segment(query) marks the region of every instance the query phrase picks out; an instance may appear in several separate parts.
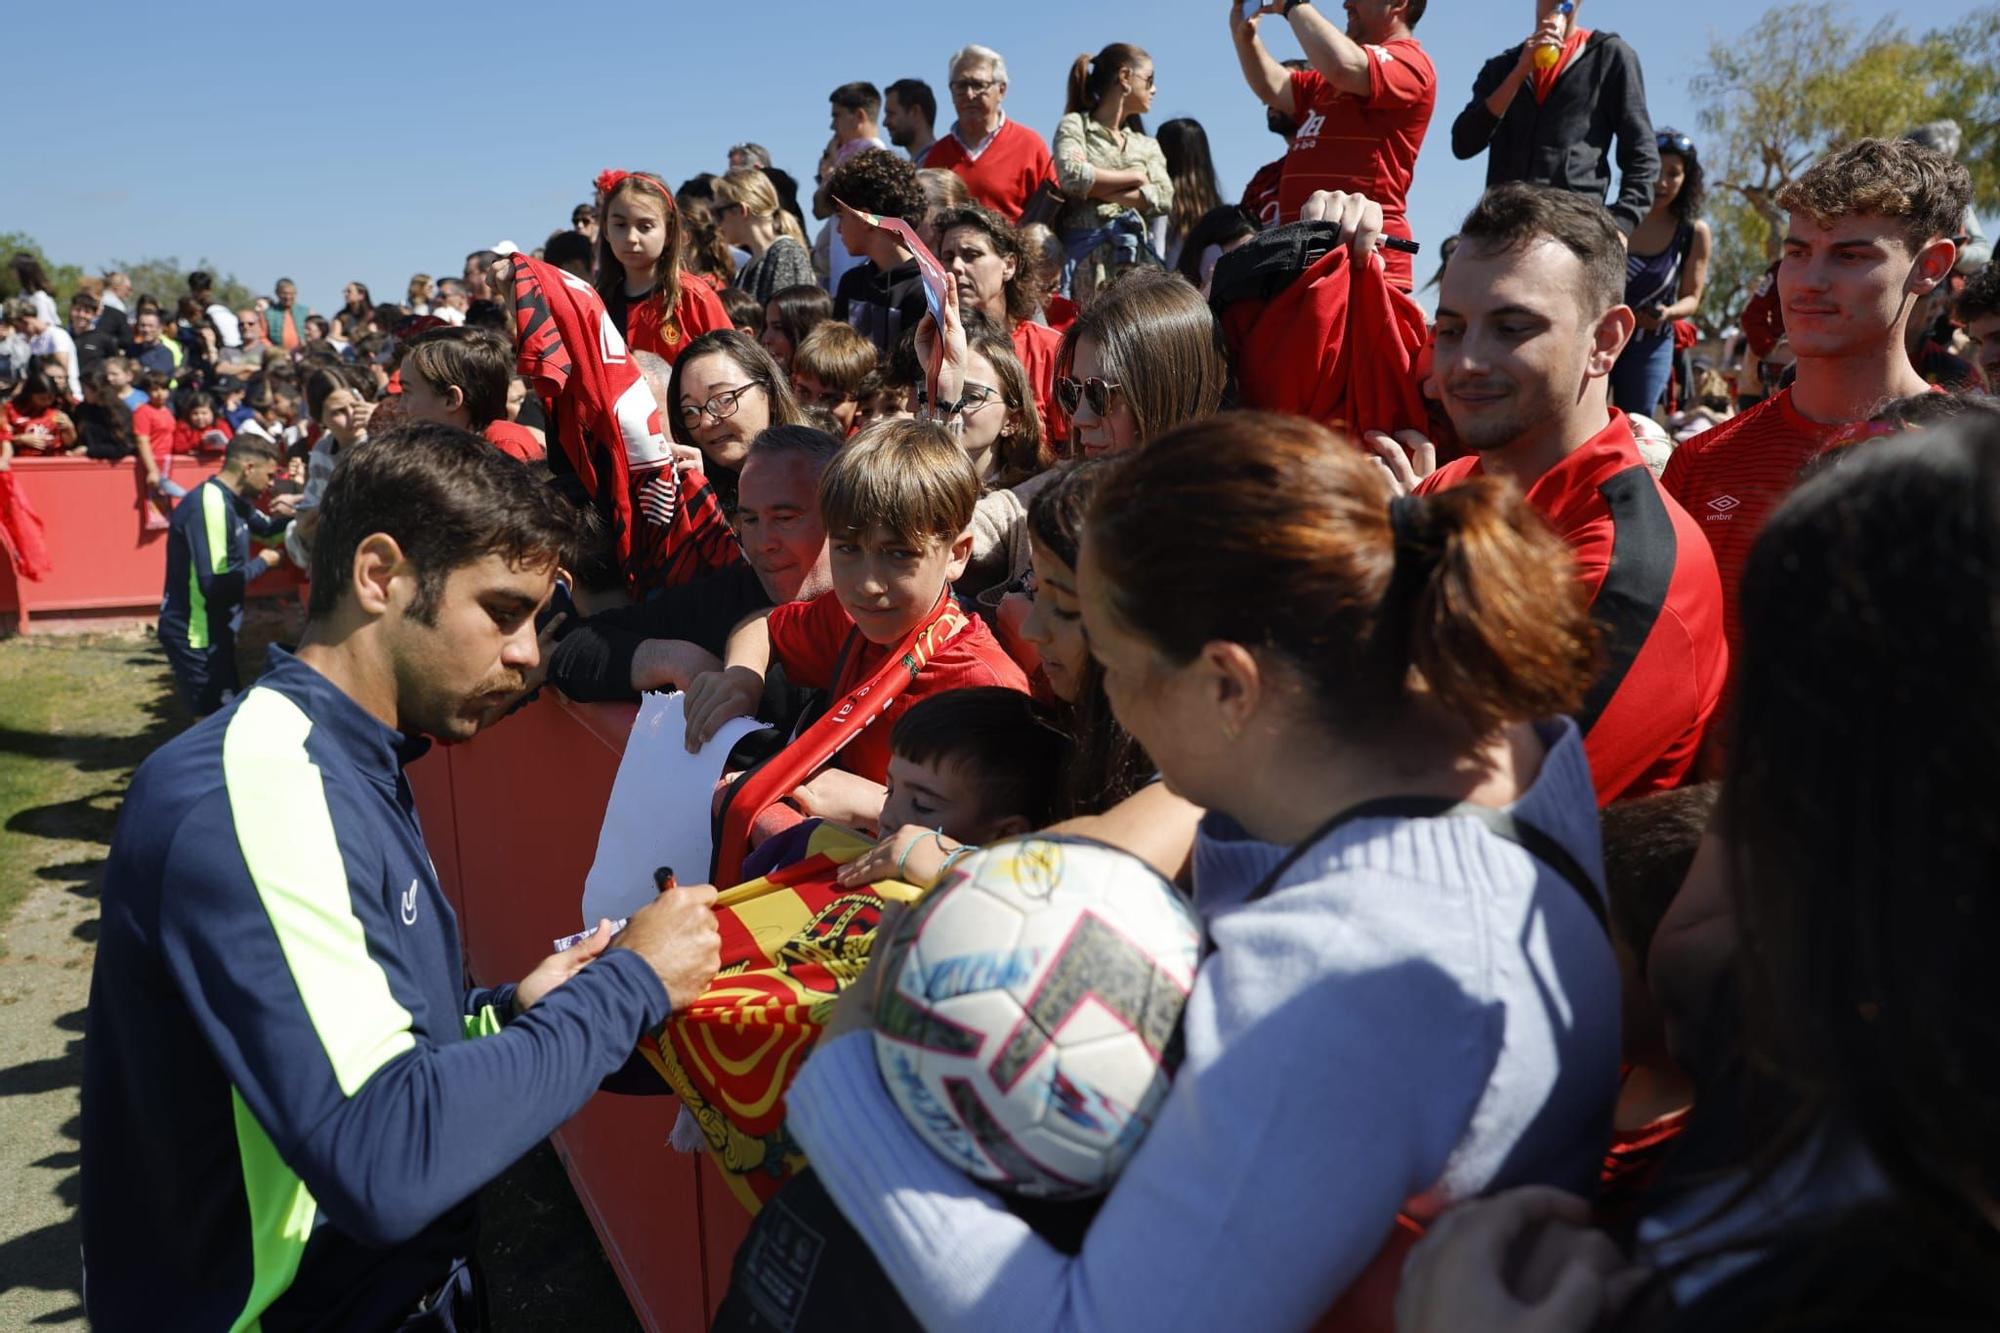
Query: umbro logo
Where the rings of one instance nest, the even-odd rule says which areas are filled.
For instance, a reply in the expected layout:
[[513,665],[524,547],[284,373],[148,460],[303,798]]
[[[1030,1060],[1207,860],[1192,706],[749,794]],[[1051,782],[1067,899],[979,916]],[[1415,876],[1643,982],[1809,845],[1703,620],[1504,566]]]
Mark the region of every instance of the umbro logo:
[[417,917],[417,898],[419,890],[419,880],[414,877],[411,883],[401,896],[401,920],[406,926],[414,925]]
[[1707,502],[1707,507],[1714,517],[1724,517],[1729,516],[1731,511],[1739,507],[1741,502],[1733,496],[1721,495]]

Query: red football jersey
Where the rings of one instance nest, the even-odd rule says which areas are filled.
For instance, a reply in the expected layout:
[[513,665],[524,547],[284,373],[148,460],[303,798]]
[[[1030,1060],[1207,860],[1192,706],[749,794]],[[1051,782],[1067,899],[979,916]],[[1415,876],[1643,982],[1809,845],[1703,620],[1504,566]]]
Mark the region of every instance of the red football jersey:
[[732,327],[727,313],[713,287],[697,275],[683,271],[681,278],[681,294],[675,310],[679,336],[670,340],[665,336],[655,304],[650,298],[632,300],[626,307],[626,340],[629,350],[651,352],[673,364],[687,344],[703,333]]
[[1063,338],[1062,333],[1049,326],[1024,320],[1015,324],[1011,336],[1015,352],[1027,376],[1036,408],[1040,415],[1044,438],[1051,442],[1068,438],[1069,423],[1054,401],[1053,386],[1058,356]]
[[[975,616],[943,649],[925,661],[915,677],[887,708],[837,754],[833,762],[840,768],[878,783],[886,782],[891,733],[897,720],[919,700],[952,690],[980,686],[1000,686],[1028,692],[1027,678],[979,617]],[[873,643],[855,633],[855,623],[831,590],[809,602],[783,604],[772,611],[768,621],[772,660],[782,663],[789,684],[828,690],[836,700],[872,677],[896,646]],[[843,665],[839,659],[851,635],[855,642]],[[839,680],[832,679],[839,663]]]
[[[1430,121],[1436,99],[1436,75],[1430,60],[1414,37],[1363,48],[1370,54],[1370,91],[1365,97],[1341,92],[1314,69],[1291,74],[1291,87],[1300,123],[1287,154],[1280,194],[1280,221],[1295,222],[1311,193],[1321,190],[1359,191],[1382,205],[1388,235],[1410,238],[1405,204],[1417,159]],[[1407,291],[1412,285],[1412,258],[1407,252],[1383,251],[1391,282]]]
[[[1644,465],[1624,414],[1614,411],[1610,423],[1529,487],[1524,498],[1570,546],[1592,598],[1592,614],[1603,634],[1604,665],[1579,717],[1599,804],[1679,786],[1695,762],[1705,733],[1722,699],[1728,660],[1722,629],[1722,592],[1714,560],[1691,517],[1665,494]],[[1442,467],[1419,486],[1427,494],[1483,472],[1483,461],[1475,455]]]
[[496,448],[524,463],[538,462],[545,458],[544,447],[527,428],[504,418],[488,423],[482,432],[483,437]]
[[1738,594],[1748,554],[1765,520],[1793,487],[1801,467],[1852,428],[1852,423],[1819,423],[1803,417],[1792,405],[1789,388],[1747,411],[1683,443],[1672,453],[1661,480],[1665,490],[1692,516],[1711,547],[1721,577],[1725,631],[1732,657],[1741,646]]

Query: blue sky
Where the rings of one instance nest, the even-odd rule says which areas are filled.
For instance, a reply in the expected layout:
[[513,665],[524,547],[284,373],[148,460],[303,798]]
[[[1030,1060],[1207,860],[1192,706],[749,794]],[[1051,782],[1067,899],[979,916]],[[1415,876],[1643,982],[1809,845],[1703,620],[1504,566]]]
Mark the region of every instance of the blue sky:
[[[545,3],[346,0],[338,5],[229,6],[225,11],[115,1],[82,9],[30,4],[8,18],[11,49],[45,55],[37,91],[22,96],[0,160],[0,230],[28,231],[57,259],[91,267],[158,254],[208,260],[261,291],[290,275],[311,307],[330,311],[348,279],[367,281],[378,300],[399,299],[411,272],[456,273],[467,250],[508,238],[530,249],[566,219],[601,167],[654,168],[672,181],[721,168],[730,142],[761,141],[794,176],[809,177],[828,132],[826,92],[849,79],[925,78],[943,101],[947,54],[972,40],[1000,49],[1010,64],[1009,114],[1051,135],[1069,62],[1116,39],[1138,43],[1154,55],[1160,88],[1154,120],[1191,114],[1207,127],[1226,198],[1283,148],[1240,78],[1219,0],[1166,0],[1149,6],[1086,0],[840,5],[777,0],[566,8]],[[1419,31],[1440,73],[1440,98],[1410,199],[1420,278],[1483,182],[1483,162],[1452,159],[1448,131],[1484,58],[1521,39],[1532,25],[1531,0],[1433,0]],[[1688,86],[1712,35],[1738,34],[1770,7],[1759,0],[1588,0],[1583,21],[1620,32],[1642,55],[1655,123],[1695,127]],[[1932,0],[1910,22],[1943,25],[1979,7],[1977,0]],[[1280,59],[1298,53],[1281,19],[1266,19],[1263,31]],[[76,60],[95,65],[95,83],[76,74]],[[1864,0],[1857,14],[1883,13],[1883,0]]]

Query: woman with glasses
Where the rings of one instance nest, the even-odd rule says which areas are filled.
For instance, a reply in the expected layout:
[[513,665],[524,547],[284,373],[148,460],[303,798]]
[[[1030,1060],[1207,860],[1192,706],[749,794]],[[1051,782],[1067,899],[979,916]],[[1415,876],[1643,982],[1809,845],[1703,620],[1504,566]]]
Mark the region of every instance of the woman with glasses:
[[1067,423],[1054,411],[1053,388],[1061,334],[1033,318],[1039,302],[1034,285],[1034,264],[1017,231],[994,211],[974,205],[936,214],[933,220],[939,234],[938,258],[957,285],[962,310],[975,311],[1010,338],[1014,355],[1022,366],[1032,390],[1034,410],[1041,415],[1041,432],[1052,440],[1067,436]]
[[705,463],[704,471],[714,485],[724,509],[733,515],[736,502],[736,477],[756,437],[772,426],[805,425],[805,418],[783,372],[761,346],[733,328],[704,333],[687,345],[669,377],[665,412],[674,442],[701,450]]
[[[1153,60],[1144,50],[1128,44],[1112,43],[1093,58],[1080,54],[1069,75],[1066,106],[1053,143],[1056,180],[1068,200],[1055,225],[1077,263],[1070,290],[1081,305],[1116,273],[1142,260],[1142,245],[1155,257],[1164,247],[1166,221],[1174,200],[1174,188],[1160,144],[1144,133],[1142,115],[1151,109],[1156,88]],[[1136,231],[1114,230],[1114,225],[1131,213],[1141,221]]]
[[1082,457],[1095,457],[1128,452],[1174,426],[1216,413],[1223,404],[1231,376],[1221,331],[1201,293],[1174,273],[1140,270],[1121,278],[1067,330],[1058,356],[1055,402],[1071,418],[1071,437]]
[[989,594],[996,601],[1000,591],[1028,571],[1030,554],[1027,527],[1027,505],[1045,482],[1056,459],[1045,442],[1028,375],[1016,355],[1012,339],[988,318],[966,315],[967,342],[960,395],[962,432],[957,439],[980,477],[983,493],[974,510],[972,555],[955,588],[968,597]]
[[761,307],[779,290],[815,281],[811,257],[795,218],[783,211],[776,189],[760,168],[735,168],[713,182],[712,215],[721,234],[730,244],[748,252],[752,258],[734,276],[730,285],[748,293]]
[[1669,127],[1658,132],[1657,141],[1661,164],[1651,209],[1630,236],[1627,264],[1628,276],[1625,303],[1635,311],[1638,327],[1613,370],[1611,381],[1615,405],[1626,412],[1654,416],[1673,371],[1675,353],[1674,322],[1695,315],[1705,291],[1712,245],[1712,231],[1701,215],[1705,191],[1704,173],[1692,138]]

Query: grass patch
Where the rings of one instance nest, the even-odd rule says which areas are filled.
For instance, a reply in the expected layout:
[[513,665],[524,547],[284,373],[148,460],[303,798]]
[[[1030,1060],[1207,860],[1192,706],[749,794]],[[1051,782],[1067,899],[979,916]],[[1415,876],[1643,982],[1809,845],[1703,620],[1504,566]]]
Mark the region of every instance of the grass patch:
[[174,696],[165,660],[149,634],[131,633],[16,638],[0,641],[0,928],[33,888],[50,882],[71,884],[74,891],[93,894],[131,771],[151,750],[187,724],[187,716]]

